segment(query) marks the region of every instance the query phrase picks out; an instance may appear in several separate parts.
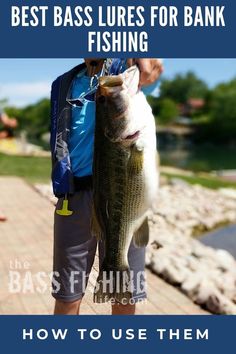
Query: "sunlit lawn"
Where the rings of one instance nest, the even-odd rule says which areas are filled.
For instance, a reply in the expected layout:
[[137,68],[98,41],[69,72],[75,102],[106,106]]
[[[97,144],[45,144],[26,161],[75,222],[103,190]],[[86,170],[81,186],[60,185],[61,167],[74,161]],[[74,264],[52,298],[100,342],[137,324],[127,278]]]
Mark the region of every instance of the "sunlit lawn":
[[227,181],[220,178],[209,176],[200,176],[196,174],[192,176],[187,176],[175,174],[163,173],[163,175],[168,178],[166,179],[176,178],[181,179],[192,185],[197,184],[198,184],[204,187],[213,189],[226,188],[235,188],[236,190],[236,182]]
[[[47,183],[50,181],[51,166],[51,161],[49,157],[35,157],[31,156],[29,157],[15,156],[0,154],[0,175],[5,176],[15,176],[22,177],[29,182],[34,183],[36,182]],[[229,182],[216,177],[208,176],[203,177],[196,174],[192,176],[186,176],[175,174],[163,173],[168,179],[175,178],[182,179],[191,184],[199,184],[205,187],[214,189],[226,187],[236,188],[236,182]]]
[[29,182],[34,182],[32,183],[39,182],[46,183],[50,181],[50,176],[51,162],[49,157],[35,157],[31,156],[27,157],[6,155],[0,153],[0,175],[5,176],[16,176],[25,178]]

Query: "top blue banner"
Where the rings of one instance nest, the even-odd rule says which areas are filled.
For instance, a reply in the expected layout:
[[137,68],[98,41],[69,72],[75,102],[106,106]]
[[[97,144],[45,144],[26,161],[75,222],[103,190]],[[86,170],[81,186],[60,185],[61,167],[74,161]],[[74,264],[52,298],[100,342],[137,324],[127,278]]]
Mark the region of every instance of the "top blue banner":
[[55,0],[5,0],[0,2],[0,33],[1,39],[0,58],[67,58],[90,57],[131,57],[200,58],[236,58],[236,48],[235,44],[236,26],[235,16],[236,12],[236,0],[167,0],[163,1],[145,0]]

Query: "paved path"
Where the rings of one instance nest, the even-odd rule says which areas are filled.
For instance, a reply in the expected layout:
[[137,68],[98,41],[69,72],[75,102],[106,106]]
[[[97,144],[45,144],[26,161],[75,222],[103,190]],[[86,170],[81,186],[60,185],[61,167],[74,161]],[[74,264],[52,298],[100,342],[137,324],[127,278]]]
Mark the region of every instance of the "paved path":
[[[1,193],[0,208],[8,217],[8,221],[4,223],[0,223],[0,314],[51,314],[53,310],[53,300],[50,295],[50,283],[49,276],[52,266],[52,237],[53,215],[54,207],[49,201],[41,196],[29,185],[21,179],[13,177],[0,177],[0,189]],[[202,314],[206,313],[175,288],[169,285],[147,270],[148,280],[148,291],[149,297],[147,303],[138,306],[138,313],[145,314]],[[107,314],[111,311],[108,304],[95,305],[92,300],[92,291],[93,287],[90,280],[90,285],[83,302],[82,309],[82,314]],[[97,259],[93,269],[93,276],[90,278],[94,279],[97,267]],[[35,277],[38,272],[42,272],[40,279]],[[46,291],[41,292],[45,283]]]

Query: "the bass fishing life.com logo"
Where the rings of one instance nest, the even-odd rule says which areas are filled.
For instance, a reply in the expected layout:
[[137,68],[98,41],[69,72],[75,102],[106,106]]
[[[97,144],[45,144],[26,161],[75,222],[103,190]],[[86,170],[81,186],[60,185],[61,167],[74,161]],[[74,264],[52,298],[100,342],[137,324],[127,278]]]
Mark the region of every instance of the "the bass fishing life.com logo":
[[[9,269],[7,282],[8,292],[11,294],[46,294],[60,297],[64,290],[65,286],[65,275],[55,271],[51,272],[40,271],[34,272],[29,261],[20,261],[16,259],[9,262]],[[137,273],[130,271],[129,277],[123,277],[121,282],[119,272],[109,272],[108,275],[106,271],[102,273],[102,285],[105,292],[109,293],[109,300],[113,302],[112,294],[114,287],[114,283],[116,284],[116,291],[119,292],[125,289],[135,295],[128,301],[130,303],[131,303],[144,301],[147,288],[147,284],[144,270]],[[83,271],[72,271],[66,276],[67,282],[66,287],[67,295],[69,292],[69,296],[74,296],[79,293],[84,294],[88,292],[96,294],[98,287],[96,272],[91,272],[90,275]],[[124,299],[124,304],[127,303],[127,299]],[[121,285],[117,287],[118,282]]]

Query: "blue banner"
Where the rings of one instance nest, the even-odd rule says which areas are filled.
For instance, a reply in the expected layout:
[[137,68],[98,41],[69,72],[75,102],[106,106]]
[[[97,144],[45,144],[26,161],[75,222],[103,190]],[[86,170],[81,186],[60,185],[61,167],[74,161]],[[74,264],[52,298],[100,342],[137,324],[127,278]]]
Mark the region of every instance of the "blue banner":
[[192,1],[182,0],[175,1],[153,0],[65,0],[5,0],[0,2],[0,33],[1,39],[0,58],[67,58],[90,57],[133,57],[198,58],[231,58],[236,57],[236,48],[235,44],[236,24],[235,18],[236,4],[235,0],[196,0]]
[[18,352],[26,354],[36,354],[49,353],[66,354],[70,352],[81,352],[85,354],[101,353],[108,354],[133,353],[137,354],[141,353],[178,354],[190,354],[209,353],[220,354],[225,352],[226,348],[234,348],[235,342],[235,330],[236,316],[129,316],[57,316],[0,316],[1,338],[1,352],[11,354]]

